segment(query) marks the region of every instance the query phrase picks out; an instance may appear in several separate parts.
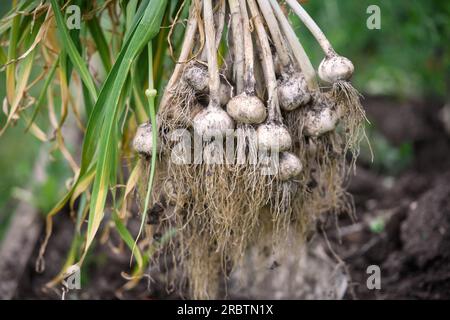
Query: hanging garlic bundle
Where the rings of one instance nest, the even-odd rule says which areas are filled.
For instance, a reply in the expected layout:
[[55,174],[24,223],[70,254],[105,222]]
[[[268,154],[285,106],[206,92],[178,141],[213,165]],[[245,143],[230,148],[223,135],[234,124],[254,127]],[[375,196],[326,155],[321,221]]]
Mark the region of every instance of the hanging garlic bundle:
[[[364,112],[359,101],[359,95],[349,82],[354,70],[353,64],[346,58],[339,56],[306,11],[294,0],[286,0],[287,4],[300,18],[317,39],[326,54],[318,69],[318,75],[323,82],[334,84],[330,89],[319,87],[315,70],[280,5],[276,0],[192,0],[184,39],[177,64],[165,90],[158,113],[157,124],[160,180],[153,192],[153,200],[162,204],[167,213],[158,226],[159,230],[177,229],[176,237],[170,242],[175,265],[180,266],[193,298],[216,298],[220,278],[239,264],[250,245],[258,245],[262,233],[273,233],[275,243],[283,235],[292,234],[292,229],[303,237],[318,215],[331,211],[351,210],[351,201],[342,185],[346,176],[345,154],[349,150],[356,159],[363,129]],[[147,123],[138,128],[133,144],[137,152],[147,158],[151,153],[151,135],[153,128]],[[217,53],[220,43],[225,43],[228,60],[224,64]],[[262,70],[263,76],[257,76],[257,70]]]

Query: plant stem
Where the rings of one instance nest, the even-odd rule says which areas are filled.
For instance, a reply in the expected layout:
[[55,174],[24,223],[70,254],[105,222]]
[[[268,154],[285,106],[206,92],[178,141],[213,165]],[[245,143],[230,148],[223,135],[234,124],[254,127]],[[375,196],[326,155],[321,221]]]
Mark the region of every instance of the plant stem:
[[255,88],[256,82],[254,76],[254,61],[253,44],[250,30],[251,28],[247,9],[247,5],[245,0],[239,0],[240,7],[243,26],[244,52],[244,62],[245,66],[244,79],[244,89],[247,94],[251,95],[255,95]]
[[219,48],[225,23],[226,2],[226,0],[220,0],[220,6],[216,14],[217,24],[215,41],[216,49],[217,51]]
[[288,20],[282,11],[277,1],[275,0],[269,0],[271,5],[278,20],[280,24],[284,34],[292,49],[293,54],[296,60],[299,65],[302,72],[305,77],[308,87],[312,91],[319,90],[319,88],[316,77],[316,74],[313,66],[303,47],[299,41],[297,37]]
[[327,57],[331,56],[336,55],[336,53],[331,44],[322,31],[316,23],[311,17],[296,0],[286,0],[286,2],[305,25],[310,31],[316,39]]
[[188,59],[194,45],[194,37],[197,30],[197,16],[195,12],[195,6],[196,5],[192,4],[190,10],[189,18],[185,32],[184,38],[180,54],[171,77],[168,82],[164,91],[163,97],[161,98],[160,107],[160,111],[167,107],[169,101],[172,94],[172,89],[176,84],[180,78],[183,70],[185,66],[185,63]]
[[268,0],[257,0],[259,5],[260,10],[263,15],[267,25],[273,42],[277,52],[283,69],[288,70],[292,66],[289,54],[287,49],[284,43],[282,34],[277,21],[274,15],[273,10],[269,4]]
[[252,14],[252,16],[261,48],[261,57],[268,93],[268,115],[267,122],[281,122],[281,112],[279,107],[277,91],[277,82],[273,62],[269,41],[259,13],[258,7],[255,0],[248,0],[249,7]]
[[132,257],[133,255],[135,246],[142,232],[145,222],[147,215],[148,205],[150,200],[151,192],[155,174],[157,154],[157,127],[155,105],[155,98],[157,93],[154,88],[153,71],[153,56],[152,41],[149,41],[148,46],[148,88],[145,92],[148,100],[149,110],[152,132],[152,147],[151,162],[149,180],[148,180],[146,196],[144,202],[144,209],[142,213],[141,222],[138,234],[135,241],[132,251]]
[[[215,28],[215,42],[216,50],[219,50],[220,43],[222,38],[222,34],[225,22],[225,14],[226,8],[224,0],[221,0],[220,5],[220,6],[214,16],[216,20],[217,24],[217,28]],[[203,61],[207,60],[207,51],[205,47],[203,47],[200,57],[200,60]]]
[[215,46],[215,37],[214,22],[212,6],[212,0],[203,0],[204,23],[207,55],[209,76],[209,86],[210,102],[215,106],[219,106],[219,96],[220,80],[218,67],[217,60],[217,54]]
[[234,58],[234,62],[233,66],[234,70],[234,78],[236,86],[236,91],[238,95],[243,91],[244,85],[244,50],[243,27],[241,13],[239,4],[238,0],[228,0],[231,16],[231,28],[233,40]]

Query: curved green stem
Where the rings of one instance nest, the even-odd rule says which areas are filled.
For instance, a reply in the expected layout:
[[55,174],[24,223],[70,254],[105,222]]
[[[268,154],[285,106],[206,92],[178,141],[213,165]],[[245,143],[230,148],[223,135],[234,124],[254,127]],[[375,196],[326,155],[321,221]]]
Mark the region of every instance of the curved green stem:
[[[148,206],[149,202],[156,169],[157,149],[157,125],[156,121],[155,98],[157,93],[154,87],[153,72],[153,55],[152,44],[151,40],[148,44],[148,89],[145,91],[148,101],[150,118],[152,130],[152,150],[150,172],[147,188],[146,196],[144,202],[144,209],[142,213],[141,222],[139,232],[136,238],[135,242],[135,246],[142,232],[145,222],[147,215]],[[136,247],[133,247],[132,254],[133,256],[134,248]]]

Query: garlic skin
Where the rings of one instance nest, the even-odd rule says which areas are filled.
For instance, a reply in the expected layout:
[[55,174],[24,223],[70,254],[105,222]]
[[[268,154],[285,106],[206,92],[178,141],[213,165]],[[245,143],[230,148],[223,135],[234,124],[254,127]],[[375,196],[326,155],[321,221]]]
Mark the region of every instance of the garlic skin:
[[307,104],[311,99],[311,94],[309,93],[306,81],[304,77],[301,73],[296,72],[296,73],[288,75],[284,75],[278,83],[278,96],[281,109],[287,111],[291,111],[299,107]]
[[297,156],[292,153],[288,152],[282,152],[281,154],[280,152],[279,163],[279,174],[278,176],[281,181],[286,181],[293,178],[297,176],[302,172],[303,166],[300,160]]
[[287,129],[283,125],[279,125],[275,123],[266,123],[261,125],[257,127],[258,148],[261,150],[269,150],[278,152],[285,151],[290,149],[292,145],[292,139]]
[[320,64],[318,70],[319,77],[324,81],[328,83],[335,83],[339,81],[345,81],[349,80],[352,76],[354,71],[354,65],[349,59],[342,56],[335,55],[330,57],[325,57]]
[[322,95],[315,99],[314,103],[311,109],[307,110],[304,120],[304,124],[303,131],[306,136],[310,136],[315,137],[322,135],[327,132],[334,130],[336,127],[340,117],[338,106],[331,100],[325,96]]
[[190,113],[188,117],[186,117],[186,122],[188,126],[193,126],[193,118],[194,120],[196,116],[206,108],[199,103],[195,103],[191,108]]
[[227,112],[235,121],[247,124],[258,124],[263,122],[266,118],[267,114],[266,109],[263,102],[256,96],[247,94],[244,92],[234,97],[227,103]]
[[[220,82],[219,93],[219,99],[218,99],[221,106],[226,106],[229,101],[230,101],[231,95],[231,90],[230,85],[224,82]],[[197,91],[196,90],[197,96],[197,98],[203,100],[205,104],[208,104],[210,99],[209,92],[209,88],[208,88],[201,92]]]
[[220,83],[219,92],[219,100],[221,105],[224,106],[230,101],[231,95],[231,90],[230,85],[227,84],[223,82]]
[[[146,122],[138,126],[135,136],[133,139],[133,147],[135,151],[144,156],[151,156],[152,154],[153,141],[152,138],[152,126],[150,122]],[[159,145],[157,145],[157,149],[159,153]]]
[[[205,94],[209,93],[209,80],[208,69],[200,63],[195,63],[195,62],[187,65],[182,76],[182,80],[186,82],[189,86],[193,88],[196,93]],[[219,100],[221,105],[226,105],[230,99],[231,95],[231,89],[229,84],[225,81],[221,81],[219,91]]]
[[197,92],[206,92],[209,90],[209,86],[208,80],[209,82],[208,69],[204,66],[197,62],[192,62],[187,65],[184,71],[182,78],[185,82],[189,85]]
[[280,56],[276,53],[274,53],[273,56],[273,61],[275,74],[278,76],[282,74],[283,67],[282,66],[279,57]]
[[174,113],[174,114],[170,116],[175,119],[176,119],[177,123],[181,124],[186,127],[192,127],[193,125],[193,120],[199,113],[205,109],[206,108],[199,103],[197,102],[191,104],[188,108],[186,112],[182,112]]
[[226,111],[218,107],[213,107],[209,106],[209,107],[199,112],[195,117],[193,121],[193,126],[196,133],[204,138],[209,138],[217,134],[221,134],[225,135],[226,131],[234,129],[234,122],[232,118],[228,115]]

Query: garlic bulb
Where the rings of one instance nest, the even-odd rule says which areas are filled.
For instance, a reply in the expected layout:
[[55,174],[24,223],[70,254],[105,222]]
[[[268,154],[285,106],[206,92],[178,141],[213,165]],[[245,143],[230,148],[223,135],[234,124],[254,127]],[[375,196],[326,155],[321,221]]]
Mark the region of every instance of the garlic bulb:
[[264,150],[279,151],[277,152],[285,151],[290,149],[292,145],[292,140],[290,135],[287,129],[283,125],[279,125],[275,123],[271,122],[272,123],[265,123],[257,127],[257,131],[258,145],[259,149]]
[[319,136],[336,128],[340,116],[338,107],[335,102],[330,99],[324,95],[319,95],[321,96],[317,96],[311,108],[306,113],[304,121],[304,126],[303,131],[305,135],[314,137]]
[[288,152],[282,152],[280,153],[279,164],[279,178],[280,180],[285,181],[295,177],[299,175],[302,170],[303,167],[300,160],[297,156],[292,153]]
[[[153,141],[152,138],[152,126],[150,122],[146,122],[138,126],[135,136],[133,140],[133,147],[135,151],[142,155],[147,156],[151,156],[152,154]],[[158,145],[157,148],[159,147]]]
[[266,109],[263,102],[256,96],[247,94],[244,92],[230,99],[227,105],[227,112],[235,121],[247,124],[258,124],[263,122],[267,118]]
[[306,105],[310,101],[311,97],[310,93],[309,93],[306,81],[304,77],[301,73],[297,72],[293,74],[285,75],[282,80],[278,84],[278,95],[280,106],[283,110],[287,111],[291,111],[301,106]]
[[229,85],[223,82],[220,83],[219,92],[219,99],[220,105],[225,106],[230,101],[231,93],[231,89]]
[[318,73],[320,78],[324,81],[330,83],[334,83],[340,81],[346,81],[350,79],[354,71],[354,67],[352,62],[348,59],[342,56],[334,55],[330,57],[325,57],[322,61],[318,69]]
[[208,79],[209,81],[208,72],[208,68],[197,62],[193,62],[186,66],[183,75],[183,80],[193,88],[197,92],[206,92],[209,90],[209,86]]
[[193,121],[193,126],[196,133],[204,138],[208,138],[217,134],[225,135],[226,131],[234,128],[234,122],[230,116],[222,109],[218,107],[214,107],[210,105],[205,109],[199,112],[195,117]]

